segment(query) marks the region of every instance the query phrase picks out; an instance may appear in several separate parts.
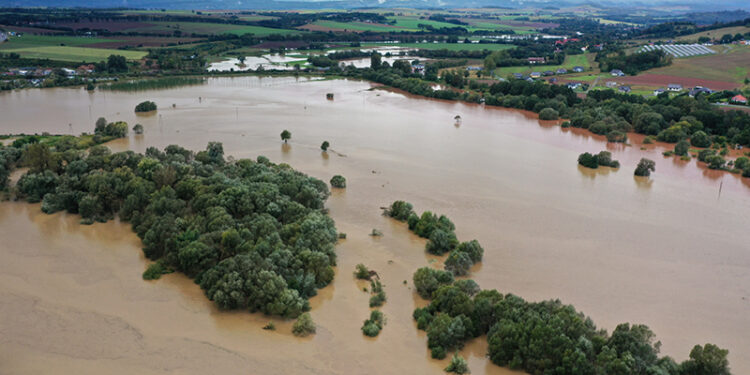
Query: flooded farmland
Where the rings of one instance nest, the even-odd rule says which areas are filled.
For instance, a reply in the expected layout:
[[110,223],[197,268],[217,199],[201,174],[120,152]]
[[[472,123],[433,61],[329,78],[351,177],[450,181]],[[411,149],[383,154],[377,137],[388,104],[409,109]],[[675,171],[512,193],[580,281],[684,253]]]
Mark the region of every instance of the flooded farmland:
[[[441,373],[448,361],[430,360],[424,332],[417,330],[411,316],[414,307],[424,303],[411,288],[411,273],[435,259],[424,252],[424,241],[406,231],[405,225],[382,217],[379,208],[399,198],[412,202],[417,211],[429,210],[448,215],[456,224],[460,240],[478,239],[486,249],[483,263],[472,270],[472,277],[484,288],[494,288],[533,300],[559,298],[588,314],[600,327],[612,330],[620,321],[648,324],[662,343],[662,352],[683,361],[694,344],[714,343],[730,350],[730,363],[735,373],[750,373],[750,232],[750,188],[746,179],[661,156],[662,148],[606,144],[602,138],[540,122],[524,112],[418,98],[382,90],[360,81],[244,77],[209,79],[206,85],[158,91],[127,93],[65,89],[26,90],[0,93],[0,133],[91,133],[97,117],[143,124],[146,133],[109,143],[112,149],[143,152],[147,147],[177,144],[197,151],[211,141],[223,142],[226,154],[241,159],[263,155],[326,181],[336,173],[347,177],[347,190],[335,191],[326,204],[339,230],[349,236],[337,246],[339,261],[335,281],[311,301],[318,334],[301,340],[288,333],[292,324],[257,314],[218,311],[189,279],[174,273],[154,282],[142,281],[141,274],[148,264],[129,225],[117,222],[82,227],[74,215],[41,213],[39,206],[17,202],[0,202],[0,362],[13,374],[59,373],[217,373],[324,374]],[[359,329],[369,314],[368,296],[351,274],[358,262],[378,271],[387,289],[386,326],[376,339],[365,338]],[[474,374],[512,374],[484,359],[486,341],[479,337],[462,350]],[[589,170],[576,165],[578,153],[606,150],[623,165],[619,170]],[[649,179],[637,179],[631,173],[641,156],[656,160],[656,173]],[[149,116],[136,116],[132,109],[143,100],[154,100],[161,110]],[[278,134],[285,128],[293,133],[288,145],[281,144]],[[329,140],[333,152],[322,154],[318,145]],[[275,333],[260,329],[271,320],[278,325]],[[374,227],[385,234],[378,238],[367,236]]]

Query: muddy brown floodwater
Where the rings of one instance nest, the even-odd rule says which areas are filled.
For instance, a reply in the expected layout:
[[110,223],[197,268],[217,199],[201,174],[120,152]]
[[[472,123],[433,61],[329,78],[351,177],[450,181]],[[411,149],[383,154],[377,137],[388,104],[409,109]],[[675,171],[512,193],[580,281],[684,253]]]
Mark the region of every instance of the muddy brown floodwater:
[[[226,153],[238,159],[264,155],[327,181],[335,173],[347,177],[348,189],[334,192],[327,204],[339,230],[349,236],[337,246],[339,265],[334,282],[311,301],[318,334],[302,340],[290,335],[290,324],[254,313],[217,311],[193,282],[175,273],[151,283],[140,279],[147,263],[129,226],[116,222],[81,227],[73,214],[42,215],[38,205],[6,202],[0,206],[0,372],[12,374],[61,373],[308,374],[438,374],[448,362],[429,359],[424,332],[418,331],[410,315],[415,306],[423,304],[410,287],[412,271],[433,260],[423,250],[424,242],[407,231],[404,225],[382,217],[379,208],[397,199],[410,200],[418,211],[429,210],[448,215],[456,224],[460,240],[478,239],[485,248],[485,261],[471,272],[480,286],[517,294],[531,300],[559,298],[591,316],[598,325],[611,331],[620,322],[647,323],[662,341],[662,353],[683,361],[694,344],[714,343],[730,350],[730,362],[735,374],[750,373],[750,191],[746,180],[661,156],[662,149],[606,145],[600,138],[539,123],[533,116],[515,111],[422,99],[370,88],[370,83],[342,80],[313,82],[291,78],[211,78],[206,85],[144,93],[88,92],[77,89],[28,90],[0,93],[0,133],[78,133],[92,130],[96,117],[144,124],[145,134],[110,143],[112,149],[144,152],[147,147],[174,144],[202,150],[208,141],[223,141]],[[377,339],[365,338],[359,329],[369,313],[368,296],[351,274],[355,265],[361,262],[381,273],[389,299],[383,308],[388,323]],[[485,360],[486,342],[482,337],[463,349],[474,374],[511,374]],[[609,149],[624,167],[594,171],[576,167],[577,154]],[[656,170],[651,179],[635,179],[631,173],[641,156],[656,160]],[[154,100],[161,109],[153,116],[136,117],[132,110],[140,100]],[[279,133],[286,128],[294,134],[288,146],[280,143]],[[328,139],[334,152],[322,154],[318,145]],[[276,321],[277,332],[261,330],[270,319]],[[381,238],[367,236],[374,227],[384,232]],[[457,127],[453,118],[457,113],[463,120]],[[325,99],[327,92],[335,93],[335,101]]]

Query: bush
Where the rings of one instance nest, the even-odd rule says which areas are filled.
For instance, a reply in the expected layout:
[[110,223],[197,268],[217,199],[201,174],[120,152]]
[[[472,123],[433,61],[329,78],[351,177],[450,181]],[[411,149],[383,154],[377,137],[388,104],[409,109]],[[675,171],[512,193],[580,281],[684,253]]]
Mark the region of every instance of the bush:
[[556,120],[559,118],[559,114],[555,109],[547,107],[547,108],[542,109],[539,113],[539,119],[542,120]]
[[330,147],[330,143],[328,141],[324,141],[321,145],[321,150],[325,152]]
[[689,148],[689,143],[683,139],[684,140],[681,140],[676,144],[674,149],[674,153],[679,156],[684,156],[688,154]]
[[433,293],[441,286],[453,283],[454,279],[453,275],[449,272],[448,272],[427,267],[421,267],[413,274],[413,282],[418,294],[423,298],[427,299],[431,298]]
[[454,249],[457,245],[458,241],[454,233],[445,231],[441,229],[437,229],[432,232],[426,245],[426,250],[430,253],[436,255],[441,255]]
[[355,277],[358,279],[365,279],[363,280],[369,279],[369,270],[365,265],[360,263],[356,265],[356,269],[354,273]]
[[606,137],[608,141],[608,142],[621,143],[626,143],[627,141],[627,134],[624,132],[617,130],[613,130],[606,134]]
[[346,188],[346,180],[343,176],[339,175],[336,175],[331,178],[330,182],[331,186],[335,187],[336,188]]
[[595,156],[590,153],[586,152],[584,153],[579,155],[578,160],[578,164],[579,164],[585,167],[594,169],[598,168],[598,162],[596,156]]
[[650,176],[650,172],[655,171],[655,162],[649,159],[642,158],[639,162],[634,172],[634,176]]
[[143,134],[144,130],[143,126],[140,124],[136,124],[132,129],[135,134]]
[[393,218],[400,221],[405,221],[413,214],[413,207],[410,203],[403,201],[394,201],[389,208],[384,211],[384,214]]
[[711,149],[705,149],[698,152],[698,160],[702,162],[707,162],[709,157],[716,154],[716,151]]
[[691,145],[697,147],[710,147],[712,143],[710,138],[705,132],[701,131],[697,131],[691,136],[690,141]]
[[157,262],[150,264],[147,268],[143,273],[142,276],[144,280],[153,280],[160,279],[161,275],[173,272],[167,268],[163,265],[161,261],[157,261]]
[[365,320],[362,328],[363,334],[370,337],[374,337],[378,335],[385,323],[385,321],[383,313],[377,310],[372,311],[369,319]]
[[722,156],[718,155],[711,155],[706,158],[706,162],[707,164],[709,169],[723,169],[726,163],[726,161]]
[[272,322],[270,322],[262,328],[265,330],[275,330],[276,328],[274,323]]
[[449,365],[444,369],[445,372],[454,373],[459,375],[468,374],[470,373],[467,362],[464,358],[457,354],[454,354]]
[[294,335],[302,337],[307,336],[316,332],[316,328],[310,314],[306,312],[306,313],[301,314],[294,324],[293,323],[292,331]]
[[146,101],[139,103],[135,108],[135,112],[146,112],[155,111],[157,110],[157,106],[154,102],[150,101]]
[[651,136],[646,136],[643,141],[643,144],[653,144],[653,137]]
[[371,297],[369,301],[369,306],[372,307],[377,307],[382,306],[385,301],[386,303],[386,295],[384,291],[380,289],[380,291],[373,295]]

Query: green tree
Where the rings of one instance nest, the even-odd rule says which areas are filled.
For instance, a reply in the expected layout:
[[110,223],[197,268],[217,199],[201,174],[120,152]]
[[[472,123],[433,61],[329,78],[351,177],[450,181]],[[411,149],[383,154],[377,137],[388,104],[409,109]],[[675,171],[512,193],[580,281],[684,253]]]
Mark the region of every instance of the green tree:
[[687,156],[688,154],[690,144],[685,140],[683,139],[676,144],[674,149],[674,153],[679,156]]
[[650,176],[650,172],[655,171],[655,162],[651,160],[646,158],[642,158],[639,162],[634,172],[635,176]]
[[421,267],[413,274],[413,282],[417,292],[421,297],[427,299],[431,298],[433,293],[441,286],[451,284],[454,280],[453,275],[449,272],[448,272],[427,267]]
[[157,104],[151,101],[145,101],[140,103],[135,107],[135,111],[136,113],[147,112],[156,111],[157,109]]
[[558,113],[555,109],[547,107],[543,109],[539,112],[539,116],[540,120],[556,120],[560,117]]
[[328,141],[324,141],[321,145],[321,150],[325,152],[326,152],[330,145]]
[[291,139],[291,132],[290,132],[287,130],[283,130],[280,135],[281,139],[285,142],[283,143],[287,143],[288,140]]
[[292,331],[294,335],[303,337],[312,334],[316,333],[316,328],[314,323],[309,313],[302,313],[298,318],[294,324],[293,323]]
[[697,131],[691,136],[690,141],[691,145],[697,147],[710,147],[712,143],[710,138],[705,132],[701,131]]
[[127,72],[128,70],[127,61],[125,57],[120,55],[115,55],[113,54],[108,57],[106,65],[108,71],[111,73]]
[[454,249],[458,245],[458,241],[454,233],[446,231],[442,229],[436,229],[430,234],[429,239],[426,245],[426,249],[429,253],[437,255],[441,255]]
[[373,52],[370,59],[370,67],[373,69],[378,69],[382,67],[382,57],[379,53],[375,52]]
[[135,124],[132,129],[135,134],[140,135],[138,134],[143,134],[144,130],[144,127],[140,124]]
[[689,359],[683,362],[680,366],[680,375],[730,375],[729,364],[727,358],[728,350],[722,349],[715,345],[708,343],[703,346],[697,345],[690,351]]
[[453,356],[452,356],[450,364],[444,369],[445,372],[459,374],[457,375],[469,374],[471,373],[469,369],[467,361],[461,356],[456,353],[455,352]]
[[343,176],[339,175],[335,175],[331,178],[330,182],[331,186],[335,187],[336,188],[346,188],[346,180]]

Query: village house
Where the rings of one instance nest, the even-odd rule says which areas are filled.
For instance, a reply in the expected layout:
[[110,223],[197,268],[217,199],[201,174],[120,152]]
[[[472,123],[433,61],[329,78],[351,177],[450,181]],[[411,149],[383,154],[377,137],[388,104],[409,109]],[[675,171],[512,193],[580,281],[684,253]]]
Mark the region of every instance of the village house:
[[614,69],[610,72],[612,76],[625,76],[624,72],[618,69]]
[[653,95],[656,96],[661,95],[659,94],[663,93],[667,91],[663,88],[659,88],[659,89],[654,90]]
[[736,95],[730,99],[730,102],[737,104],[739,104],[746,105],[748,102],[747,98],[742,95]]
[[529,64],[532,64],[545,63],[546,59],[543,57],[529,57],[528,60]]
[[556,73],[559,74],[566,74],[568,72],[567,69],[563,68],[559,68],[561,69],[557,69]]
[[531,78],[539,78],[541,77],[541,73],[539,72],[531,72],[530,75]]
[[617,82],[613,81],[607,81],[605,85],[609,88],[613,88],[617,86]]
[[679,84],[668,84],[667,90],[674,92],[678,92],[683,90],[683,86]]
[[415,64],[413,65],[412,66],[412,72],[424,75],[425,73],[425,65],[423,64]]
[[621,86],[617,89],[621,92],[626,93],[630,93],[632,91],[630,86]]
[[549,70],[545,71],[543,73],[544,76],[550,76],[554,75],[554,72]]
[[572,68],[573,72],[575,72],[579,73],[584,71],[585,69],[583,67],[579,66],[576,66]]
[[574,90],[579,88],[581,87],[581,83],[575,82],[571,82],[567,84],[567,87]]

